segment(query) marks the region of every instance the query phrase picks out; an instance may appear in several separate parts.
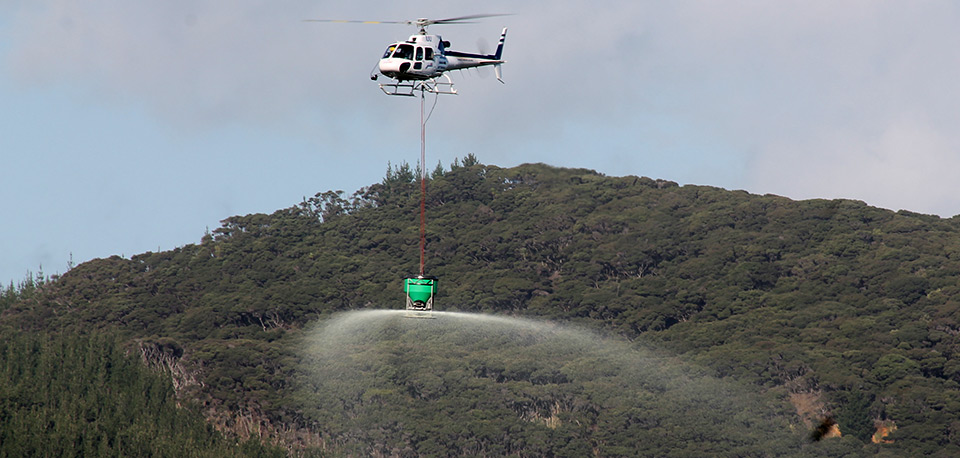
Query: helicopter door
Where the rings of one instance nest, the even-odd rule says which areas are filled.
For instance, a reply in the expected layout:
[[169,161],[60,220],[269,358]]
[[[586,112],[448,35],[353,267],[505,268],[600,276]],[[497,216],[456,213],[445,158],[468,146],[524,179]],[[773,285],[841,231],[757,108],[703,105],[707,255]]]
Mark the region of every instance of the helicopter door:
[[424,58],[424,70],[430,72],[434,65],[434,57],[433,48],[429,47],[424,48],[425,53]]
[[424,52],[424,48],[419,46],[416,48],[415,57],[414,70],[421,70],[423,65]]

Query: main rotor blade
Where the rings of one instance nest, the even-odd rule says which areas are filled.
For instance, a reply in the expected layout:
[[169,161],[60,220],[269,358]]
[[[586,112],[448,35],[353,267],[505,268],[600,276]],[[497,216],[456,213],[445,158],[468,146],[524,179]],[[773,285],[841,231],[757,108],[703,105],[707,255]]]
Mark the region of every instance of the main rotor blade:
[[375,21],[353,20],[346,20],[324,19],[306,19],[302,22],[314,22],[337,23],[351,23],[374,24],[406,24],[408,21]]
[[431,22],[435,24],[441,24],[458,22],[466,20],[483,18],[503,16],[507,16],[512,14],[475,14],[477,15],[472,15],[449,18],[444,19],[432,20]]
[[417,26],[422,29],[433,24],[469,24],[475,22],[466,22],[472,19],[486,18],[490,17],[507,16],[512,14],[477,14],[436,20],[424,18],[404,21],[376,21],[354,20],[322,19],[307,19],[302,21],[307,22],[342,23],[382,24],[405,24]]

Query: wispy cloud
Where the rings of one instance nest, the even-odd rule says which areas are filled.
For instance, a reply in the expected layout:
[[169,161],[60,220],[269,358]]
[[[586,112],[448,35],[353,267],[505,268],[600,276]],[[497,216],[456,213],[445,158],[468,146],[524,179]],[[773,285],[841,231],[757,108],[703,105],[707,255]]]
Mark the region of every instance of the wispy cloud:
[[497,136],[477,136],[474,147],[493,151],[484,161],[523,162],[524,151],[508,151],[511,145],[537,146],[527,156],[561,165],[598,165],[606,174],[658,174],[664,178],[803,197],[851,197],[881,206],[950,215],[960,212],[960,185],[948,173],[959,161],[960,54],[960,6],[950,1],[907,2],[903,1],[565,2],[550,4],[494,1],[479,8],[471,2],[433,2],[419,11],[390,1],[345,6],[321,2],[205,1],[140,2],[51,0],[18,3],[10,16],[8,69],[22,84],[64,86],[95,103],[141,105],[166,123],[188,129],[225,125],[282,126],[294,135],[326,135],[348,149],[350,141],[341,137],[353,125],[397,133],[409,126],[396,120],[410,108],[383,97],[366,77],[383,46],[414,31],[400,27],[301,23],[302,18],[402,19],[493,12],[516,13],[465,27],[434,27],[459,49],[474,50],[477,37],[492,41],[503,24],[511,27],[506,50],[505,87],[479,76],[455,76],[467,100],[444,100],[430,126],[438,132],[497,132]]

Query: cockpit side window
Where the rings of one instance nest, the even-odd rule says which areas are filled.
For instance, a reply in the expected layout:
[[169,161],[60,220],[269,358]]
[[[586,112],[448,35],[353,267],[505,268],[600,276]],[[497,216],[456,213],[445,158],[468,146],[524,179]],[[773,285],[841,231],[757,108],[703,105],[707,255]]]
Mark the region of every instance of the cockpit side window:
[[416,60],[418,61],[422,61],[423,59],[423,48],[421,47],[417,47],[416,50]]
[[385,52],[382,57],[383,58],[388,58],[394,51],[396,49],[396,45],[390,45]]
[[406,59],[413,60],[413,54],[414,50],[412,45],[408,44],[400,44],[395,51],[393,57],[395,58]]

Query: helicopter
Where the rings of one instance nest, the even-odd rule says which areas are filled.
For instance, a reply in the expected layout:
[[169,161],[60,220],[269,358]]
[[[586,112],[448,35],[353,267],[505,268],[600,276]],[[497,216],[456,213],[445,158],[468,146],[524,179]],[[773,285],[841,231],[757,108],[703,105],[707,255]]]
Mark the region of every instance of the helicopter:
[[507,28],[503,28],[494,54],[482,54],[461,52],[450,49],[450,42],[445,40],[439,35],[427,34],[427,27],[436,24],[463,24],[472,19],[500,16],[505,14],[481,14],[442,19],[432,19],[422,18],[404,21],[369,21],[310,19],[304,21],[311,22],[357,23],[370,24],[404,24],[416,26],[419,30],[418,34],[412,35],[405,41],[392,43],[386,49],[369,78],[376,82],[381,74],[389,78],[393,81],[380,84],[380,89],[388,95],[413,96],[417,89],[439,94],[457,94],[452,81],[446,71],[493,66],[497,80],[504,84],[501,71],[502,54]]

